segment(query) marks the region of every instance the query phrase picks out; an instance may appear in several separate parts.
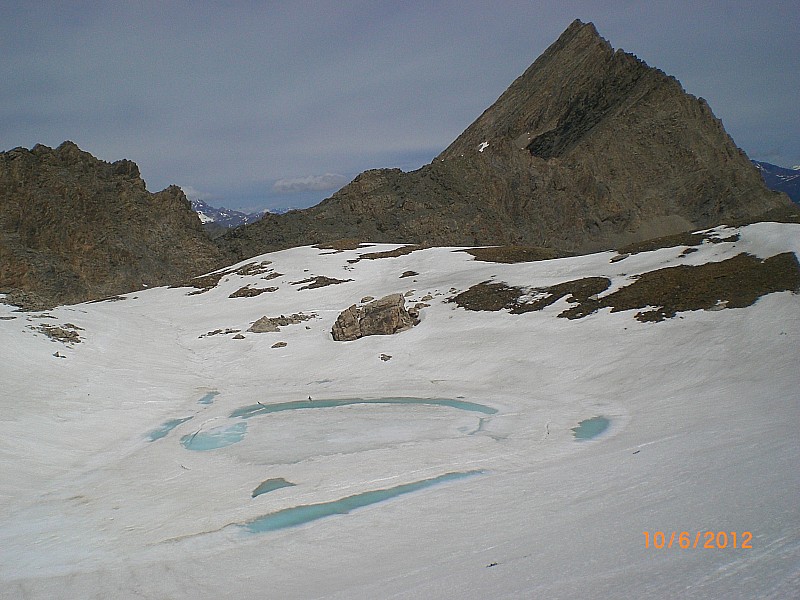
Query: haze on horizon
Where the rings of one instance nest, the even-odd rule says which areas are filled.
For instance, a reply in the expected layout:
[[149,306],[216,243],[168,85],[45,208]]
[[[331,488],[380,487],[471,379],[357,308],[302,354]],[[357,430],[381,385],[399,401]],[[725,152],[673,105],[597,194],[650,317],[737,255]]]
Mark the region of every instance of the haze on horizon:
[[728,2],[723,8],[693,3],[582,2],[557,3],[512,1],[498,7],[479,2],[433,2],[402,6],[389,2],[238,3],[224,9],[206,2],[190,6],[152,2],[66,4],[51,2],[6,4],[0,26],[1,71],[5,84],[0,91],[0,151],[40,143],[55,147],[68,138],[104,161],[128,158],[137,162],[151,192],[174,183],[209,204],[247,211],[311,206],[366,169],[388,167],[416,170],[444,149],[542,53],[575,18],[593,22],[604,39],[680,80],[687,92],[704,97],[739,146],[752,158],[784,166],[800,165],[800,115],[795,94],[800,87],[800,39],[795,2]]

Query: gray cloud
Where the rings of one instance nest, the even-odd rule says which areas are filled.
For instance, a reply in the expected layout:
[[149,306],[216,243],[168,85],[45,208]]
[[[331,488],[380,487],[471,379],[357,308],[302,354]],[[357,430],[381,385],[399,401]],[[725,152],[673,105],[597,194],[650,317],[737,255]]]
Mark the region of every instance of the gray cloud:
[[336,190],[340,188],[350,180],[346,177],[338,174],[327,173],[323,175],[280,179],[274,183],[272,190],[279,194],[290,194],[311,191],[327,191]]
[[[181,182],[228,206],[279,208],[288,200],[273,184],[299,173],[342,173],[349,179],[366,168],[397,167],[410,171],[429,161],[463,131],[576,18],[594,22],[603,37],[679,79],[690,93],[705,97],[738,144],[754,158],[769,149],[771,163],[800,164],[800,112],[796,108],[796,93],[800,86],[800,49],[795,2],[658,3],[575,1],[553,2],[512,0],[497,4],[474,0],[404,3],[382,1],[320,2],[233,3],[223,6],[156,2],[116,3],[21,2],[9,4],[0,21],[0,150],[43,143],[54,147],[68,138],[104,160],[135,159],[150,190]],[[292,204],[319,202],[328,190],[311,190],[293,195]]]

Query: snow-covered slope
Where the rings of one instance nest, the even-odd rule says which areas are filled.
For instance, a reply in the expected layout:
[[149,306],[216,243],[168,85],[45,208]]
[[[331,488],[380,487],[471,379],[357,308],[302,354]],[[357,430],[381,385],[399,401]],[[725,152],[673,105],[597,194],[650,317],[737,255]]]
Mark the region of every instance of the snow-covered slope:
[[[743,251],[764,258],[786,251],[800,253],[800,226],[768,223],[717,232],[722,242],[641,252],[620,260],[612,253],[518,264],[482,262],[452,248],[421,249],[401,256],[356,260],[363,254],[394,249],[388,244],[339,252],[306,247],[265,255],[235,266],[206,288],[157,288],[102,302],[60,307],[45,314],[20,313],[0,304],[0,500],[0,585],[3,598],[612,598],[790,598],[800,589],[800,368],[800,296],[789,292],[769,293],[747,308],[687,311],[660,322],[639,322],[631,310],[610,313],[608,307],[576,320],[558,318],[568,300],[526,314],[466,310],[448,299],[482,281],[537,288],[590,276],[610,278],[609,294],[645,271],[725,260]],[[337,343],[329,334],[335,318],[350,304],[396,292],[407,294],[407,304],[423,303],[419,325],[401,333]],[[261,517],[300,506],[299,521],[321,511],[340,513],[272,531],[253,532]],[[245,331],[259,317],[300,314],[313,317],[265,334]],[[577,440],[572,429],[595,416],[609,420],[608,428],[591,440]],[[381,403],[382,398],[447,399],[469,403]],[[343,282],[308,288],[318,275]],[[230,298],[244,287],[273,290]],[[40,330],[47,324],[51,335],[80,342],[55,342]],[[288,402],[283,411],[269,413],[268,405]]]

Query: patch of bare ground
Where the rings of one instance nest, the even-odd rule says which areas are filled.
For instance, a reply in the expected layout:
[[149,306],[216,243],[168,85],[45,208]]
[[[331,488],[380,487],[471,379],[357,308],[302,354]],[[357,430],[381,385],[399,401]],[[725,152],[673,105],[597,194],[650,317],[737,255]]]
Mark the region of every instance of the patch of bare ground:
[[415,251],[431,247],[427,245],[419,245],[413,244],[411,245],[402,246],[393,250],[369,253],[359,255],[359,258],[348,260],[348,263],[355,263],[363,259],[371,260],[375,259],[399,257],[402,256],[407,255]]
[[325,286],[339,284],[352,281],[352,279],[341,280],[324,276],[315,276],[317,277],[312,277],[302,280],[294,282],[289,282],[293,285],[297,285],[308,284],[299,288],[298,291],[303,290],[320,288]]
[[485,262],[510,263],[530,262],[560,258],[566,256],[564,253],[560,253],[553,249],[540,247],[528,246],[497,246],[493,247],[487,247],[473,248],[458,250],[458,252],[465,252],[473,256],[476,260]]
[[270,279],[279,277],[283,274],[274,272],[269,266],[272,261],[265,261],[248,263],[236,269],[226,269],[209,274],[192,278],[176,284],[171,285],[170,288],[191,287],[197,289],[187,295],[194,295],[204,293],[217,286],[222,278],[227,275],[236,274],[246,276],[261,275],[259,274],[268,273],[263,279]]
[[540,310],[564,297],[575,305],[557,315],[569,319],[582,318],[602,308],[611,308],[611,312],[639,309],[634,318],[642,322],[658,322],[684,311],[748,307],[765,294],[784,291],[800,292],[800,266],[794,253],[788,252],[762,260],[745,252],[723,261],[694,266],[683,265],[650,271],[637,276],[633,283],[603,297],[598,296],[609,287],[611,281],[602,277],[589,277],[544,288],[525,289],[494,282],[481,282],[449,300],[468,310],[481,311],[496,311],[505,309],[514,314]]
[[497,311],[505,309],[510,309],[516,306],[519,299],[525,292],[520,288],[509,286],[503,283],[486,281],[474,285],[448,300],[467,310],[476,311]]
[[731,226],[737,227],[759,222],[796,223],[800,223],[800,206],[793,204],[789,204],[772,209],[753,218],[736,220],[728,224]]
[[254,297],[264,293],[277,291],[280,288],[276,287],[258,288],[253,288],[249,286],[245,286],[235,291],[229,295],[229,298]]
[[70,323],[58,326],[42,324],[38,327],[32,328],[44,334],[52,340],[60,342],[69,345],[76,343],[80,343],[81,339],[78,331],[84,329]]
[[18,307],[17,311],[28,312],[50,309],[54,307],[54,303],[34,292],[15,289],[6,292],[4,297],[0,298],[0,303]]
[[641,322],[660,321],[675,316],[677,312],[717,308],[742,308],[754,304],[757,299],[769,293],[785,291],[800,292],[800,266],[794,253],[787,252],[763,260],[745,253],[741,253],[727,260],[695,266],[683,265],[665,268],[641,274],[635,282],[602,298],[593,306],[587,305],[573,308],[567,318],[579,318],[603,307],[611,307],[612,312],[649,308],[634,315]]
[[686,232],[638,242],[621,247],[617,251],[618,255],[611,259],[611,262],[616,262],[634,254],[651,251],[664,248],[683,246],[692,247],[700,246],[705,241],[712,243],[731,243],[739,240],[739,233],[722,238],[713,231],[706,231],[704,232]]
[[245,276],[256,275],[273,271],[269,266],[272,262],[268,260],[265,261],[248,263],[235,270],[229,270],[224,273],[233,273]]
[[455,296],[449,300],[468,310],[479,311],[497,311],[506,309],[513,314],[519,314],[540,310],[567,296],[567,301],[581,304],[597,301],[592,299],[607,289],[611,282],[605,277],[589,277],[558,284],[549,287],[525,289],[496,282],[482,282]]
[[223,271],[193,278],[170,286],[170,288],[190,287],[195,288],[195,291],[189,293],[188,295],[194,295],[206,292],[214,288],[225,275],[230,273],[226,271]]
[[200,339],[211,336],[218,335],[222,335],[235,334],[240,332],[242,330],[236,329],[228,328],[226,329],[217,329],[198,336]]
[[89,303],[112,302],[121,301],[126,300],[126,297],[118,295],[112,295],[114,296],[109,296],[89,301]]

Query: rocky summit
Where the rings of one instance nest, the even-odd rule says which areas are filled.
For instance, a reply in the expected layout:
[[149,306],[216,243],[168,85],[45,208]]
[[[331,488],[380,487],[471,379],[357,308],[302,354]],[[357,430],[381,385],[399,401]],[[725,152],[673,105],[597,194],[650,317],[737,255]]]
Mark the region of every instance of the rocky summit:
[[30,308],[37,308],[98,298],[165,283],[210,270],[224,263],[226,255],[210,241],[181,189],[174,185],[158,193],[149,193],[135,163],[126,159],[110,163],[98,159],[68,141],[53,149],[39,144],[32,149],[18,148],[0,154],[0,291],[9,294],[8,301]]
[[678,81],[629,54],[613,48],[591,25],[576,20],[475,122],[429,164],[414,172],[386,169],[367,171],[317,207],[266,217],[258,223],[230,232],[222,242],[241,258],[276,249],[345,238],[438,245],[486,245],[513,244],[554,248],[563,252],[588,252],[717,224],[751,220],[768,211],[788,206],[787,197],[769,191],[746,156],[734,143],[704,100],[686,93]]

